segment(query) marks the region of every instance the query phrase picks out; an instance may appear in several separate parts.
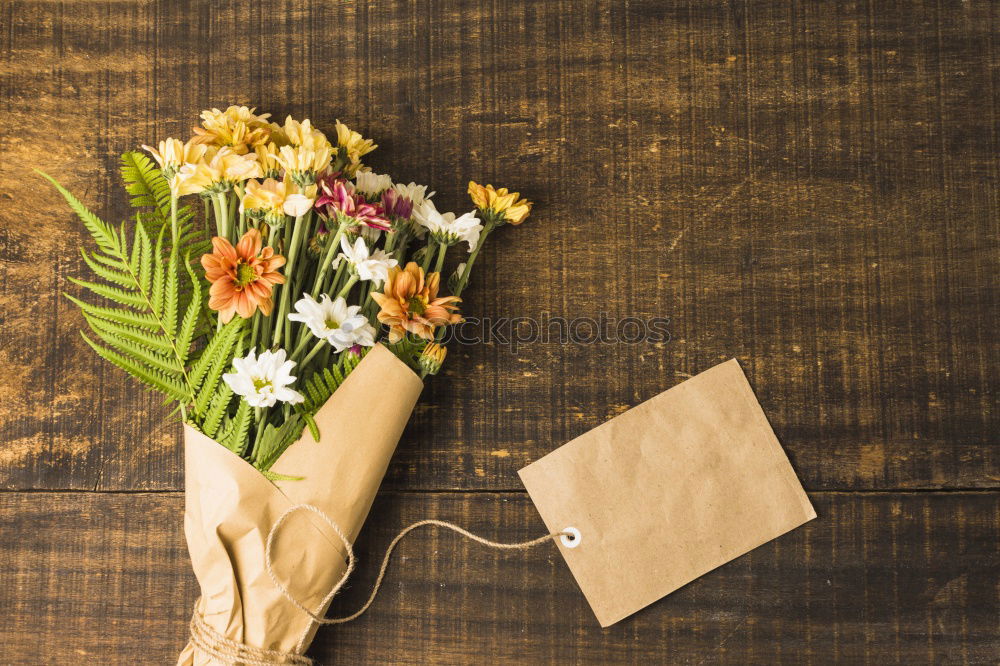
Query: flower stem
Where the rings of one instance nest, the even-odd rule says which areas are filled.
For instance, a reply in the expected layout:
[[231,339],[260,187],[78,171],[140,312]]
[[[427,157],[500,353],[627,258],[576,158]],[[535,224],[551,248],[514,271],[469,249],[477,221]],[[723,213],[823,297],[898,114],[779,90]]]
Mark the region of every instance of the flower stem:
[[220,210],[219,213],[221,220],[221,231],[220,235],[228,239],[232,242],[233,240],[230,236],[228,201],[228,197],[226,193],[220,193],[218,196]]
[[340,240],[347,228],[345,224],[340,224],[336,233],[329,245],[320,268],[317,274],[311,294],[314,299],[318,298],[323,282],[326,277],[334,257],[340,247]]
[[341,290],[337,293],[337,298],[345,298],[359,278],[357,274],[352,274],[348,280]]
[[304,368],[313,358],[327,343],[325,339],[320,339],[313,347],[307,355],[301,362],[299,365],[299,368]]
[[173,245],[176,247],[178,243],[179,237],[177,214],[177,208],[178,198],[172,194],[170,203],[171,211],[171,218],[172,240]]
[[428,272],[431,262],[433,258],[433,252],[432,247],[435,242],[433,240],[429,240],[427,245],[425,251],[422,264],[422,269],[425,274]]
[[468,282],[472,268],[480,251],[483,246],[488,235],[494,228],[494,223],[488,221],[481,234],[476,247],[471,254],[456,287],[454,296],[460,296]]
[[291,282],[290,278],[294,275],[294,270],[303,229],[302,216],[295,218],[293,234],[288,252],[288,260],[285,272],[286,282],[281,292],[280,305],[277,318],[275,324],[276,328],[273,343],[275,347],[280,347],[282,336],[286,329],[285,322],[289,306]]
[[439,244],[439,248],[437,258],[435,269],[435,272],[440,273],[442,270],[448,246],[447,244],[443,242]]

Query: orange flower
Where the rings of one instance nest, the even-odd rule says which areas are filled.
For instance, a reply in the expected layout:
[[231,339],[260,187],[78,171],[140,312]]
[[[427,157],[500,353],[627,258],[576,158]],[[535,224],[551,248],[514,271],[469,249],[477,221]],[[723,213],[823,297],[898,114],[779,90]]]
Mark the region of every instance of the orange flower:
[[251,317],[258,307],[265,316],[270,314],[272,307],[272,286],[285,283],[285,277],[276,271],[285,263],[285,257],[275,254],[272,247],[262,247],[262,238],[258,229],[251,229],[241,239],[235,247],[225,238],[213,237],[213,253],[202,255],[201,262],[206,272],[206,277],[211,284],[209,307],[220,312],[221,322],[228,323],[235,313],[245,319]]
[[461,316],[455,312],[461,299],[455,296],[437,297],[439,286],[440,274],[436,272],[428,273],[425,280],[423,269],[413,262],[409,262],[403,270],[398,267],[391,268],[382,293],[371,293],[372,298],[382,307],[377,316],[379,321],[390,326],[389,343],[397,342],[410,332],[428,340],[433,340],[435,326],[462,322]]

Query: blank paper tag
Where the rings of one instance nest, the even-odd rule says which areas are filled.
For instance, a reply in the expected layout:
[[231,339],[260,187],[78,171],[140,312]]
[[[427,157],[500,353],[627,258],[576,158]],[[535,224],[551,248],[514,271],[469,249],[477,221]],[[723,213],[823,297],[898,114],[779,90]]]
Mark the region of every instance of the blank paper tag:
[[518,472],[549,531],[556,532],[575,527],[581,536],[575,541],[562,540],[558,547],[602,626],[609,626],[717,567],[816,517],[815,513],[735,358],[709,369],[575,439]]

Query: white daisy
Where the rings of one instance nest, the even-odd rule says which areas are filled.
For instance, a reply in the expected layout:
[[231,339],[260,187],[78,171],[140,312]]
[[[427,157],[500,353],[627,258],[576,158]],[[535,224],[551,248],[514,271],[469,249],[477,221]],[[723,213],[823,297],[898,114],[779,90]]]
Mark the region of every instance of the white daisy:
[[304,323],[316,337],[326,340],[338,353],[355,345],[371,346],[375,344],[375,331],[364,315],[360,314],[361,306],[355,305],[349,307],[343,297],[332,300],[324,293],[318,303],[310,295],[306,295],[294,304],[296,312],[288,315],[289,320]]
[[414,209],[420,206],[426,201],[431,199],[435,192],[427,193],[427,186],[421,185],[412,182],[405,185],[401,183],[397,183],[391,186],[398,194],[409,199],[413,203]]
[[414,216],[418,223],[427,229],[436,241],[450,246],[463,241],[468,243],[470,252],[475,250],[483,227],[473,211],[456,218],[454,213],[443,213],[438,212],[433,202],[427,199],[421,206],[414,208]]
[[380,282],[387,280],[389,270],[399,262],[379,248],[370,252],[364,238],[358,237],[352,247],[346,237],[341,237],[341,247],[343,251],[336,259],[332,265],[337,268],[341,260],[346,260],[354,267],[358,274],[359,279]]
[[297,379],[290,374],[296,363],[286,359],[285,349],[278,349],[275,353],[269,350],[262,352],[258,359],[254,348],[246,357],[233,359],[234,373],[223,374],[222,378],[236,394],[241,395],[252,407],[271,407],[278,401],[294,404],[302,402],[305,398],[296,391],[287,387]]

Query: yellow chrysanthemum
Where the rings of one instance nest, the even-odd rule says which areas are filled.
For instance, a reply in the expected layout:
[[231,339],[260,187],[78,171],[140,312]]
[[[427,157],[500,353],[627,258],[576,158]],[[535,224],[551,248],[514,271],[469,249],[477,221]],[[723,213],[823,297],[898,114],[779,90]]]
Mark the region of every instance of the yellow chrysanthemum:
[[216,149],[210,147],[206,154],[197,163],[186,163],[180,169],[177,175],[176,191],[181,195],[209,192],[218,192],[227,191],[236,183],[252,178],[259,178],[262,174],[255,155],[239,155],[231,147],[223,147]]
[[253,108],[232,105],[224,111],[215,108],[201,112],[202,126],[193,128],[195,135],[193,141],[204,144],[230,148],[236,153],[242,155],[248,153],[259,145],[266,144],[270,138],[271,130],[270,123],[266,121],[270,114],[256,115]]
[[296,146],[283,146],[275,159],[292,177],[298,184],[308,184],[315,182],[316,174],[324,170],[330,164],[332,157],[331,146],[327,145],[316,148],[311,148],[304,145]]
[[172,178],[184,163],[196,163],[203,157],[208,149],[208,146],[190,141],[183,143],[179,139],[170,138],[159,142],[157,150],[147,145],[142,145],[143,149],[150,153],[159,166],[168,180]]
[[279,146],[272,141],[264,145],[259,145],[255,147],[256,160],[260,166],[264,178],[277,178],[280,174],[281,164],[278,158],[279,154]]
[[305,188],[300,188],[291,181],[288,174],[282,182],[268,177],[263,183],[253,180],[247,180],[240,209],[245,210],[251,218],[263,218],[269,225],[279,225],[284,223],[286,215],[294,217],[303,215],[311,209],[317,190],[315,184]]
[[378,147],[371,139],[366,139],[359,133],[350,129],[338,120],[336,122],[338,157],[336,170],[340,171],[352,179],[361,166],[361,158]]
[[302,147],[316,151],[320,151],[325,147],[333,149],[331,144],[324,133],[313,127],[309,119],[305,119],[301,123],[288,116],[282,129],[284,140],[290,145],[296,147]]
[[484,218],[491,220],[498,224],[509,223],[515,225],[522,223],[530,213],[532,203],[526,199],[521,199],[519,192],[510,192],[505,188],[496,189],[491,185],[483,186],[469,180],[468,192],[474,204],[481,212]]

